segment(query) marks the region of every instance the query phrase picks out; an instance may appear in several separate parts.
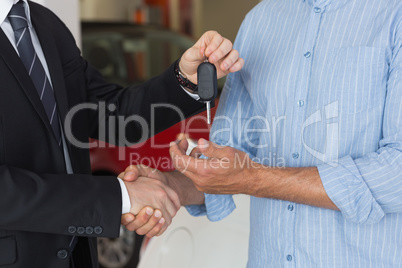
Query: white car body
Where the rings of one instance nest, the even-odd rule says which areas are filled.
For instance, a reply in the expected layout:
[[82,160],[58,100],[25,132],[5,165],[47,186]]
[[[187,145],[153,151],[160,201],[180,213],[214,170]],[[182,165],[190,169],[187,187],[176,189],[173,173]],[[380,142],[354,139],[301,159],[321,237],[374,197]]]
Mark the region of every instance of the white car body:
[[162,236],[153,238],[150,241],[142,252],[138,268],[246,268],[248,253],[249,223],[249,209],[250,201],[248,196],[242,195],[236,195],[234,198],[237,208],[231,215],[219,222],[211,222],[205,217],[193,217],[187,212],[185,208],[181,208],[166,232]]

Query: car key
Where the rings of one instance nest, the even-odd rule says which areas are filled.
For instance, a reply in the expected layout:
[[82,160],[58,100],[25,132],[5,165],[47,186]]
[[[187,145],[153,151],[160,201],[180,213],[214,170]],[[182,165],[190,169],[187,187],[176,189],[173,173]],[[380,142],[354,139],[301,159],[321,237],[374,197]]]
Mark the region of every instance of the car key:
[[206,103],[207,115],[207,123],[211,125],[211,119],[210,104],[217,96],[218,91],[217,90],[217,73],[215,65],[211,64],[207,60],[200,64],[197,70],[197,76],[198,92],[200,99]]

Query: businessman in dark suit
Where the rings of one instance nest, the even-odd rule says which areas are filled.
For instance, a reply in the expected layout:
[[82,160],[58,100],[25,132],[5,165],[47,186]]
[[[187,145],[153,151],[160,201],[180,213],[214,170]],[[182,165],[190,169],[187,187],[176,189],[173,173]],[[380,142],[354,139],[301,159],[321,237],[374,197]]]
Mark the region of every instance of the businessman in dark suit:
[[[133,143],[154,126],[157,133],[182,120],[176,111],[167,108],[156,111],[153,120],[151,116],[151,105],[168,103],[180,108],[186,118],[199,112],[205,107],[184,91],[196,81],[196,67],[202,62],[204,53],[217,66],[219,77],[241,69],[243,63],[229,41],[215,32],[208,32],[191,48],[184,54],[177,65],[173,65],[161,75],[152,79],[140,86],[124,88],[105,82],[100,74],[82,58],[71,34],[63,23],[48,9],[26,0],[1,0],[0,7],[0,227],[0,267],[30,268],[81,267],[97,267],[96,237],[118,237],[122,213],[139,214],[142,207],[149,206],[162,212],[163,218],[145,226],[157,234],[164,231],[179,207],[177,195],[168,187],[143,178],[133,183],[123,182],[113,177],[91,177],[88,147],[76,145],[73,141],[88,142],[88,138],[99,138],[100,129],[108,129],[108,119],[118,116],[130,117],[134,115],[143,119],[149,129],[136,122],[129,123],[122,133],[112,131],[104,137],[123,137]],[[96,108],[101,103],[112,108],[104,115]],[[77,107],[82,107],[74,113],[70,113]]]

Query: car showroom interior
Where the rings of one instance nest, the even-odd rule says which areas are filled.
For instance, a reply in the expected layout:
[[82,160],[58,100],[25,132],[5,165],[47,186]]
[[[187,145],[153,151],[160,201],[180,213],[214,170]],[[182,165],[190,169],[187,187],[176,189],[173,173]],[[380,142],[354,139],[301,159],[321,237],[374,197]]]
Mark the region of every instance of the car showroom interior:
[[26,0],[0,0],[0,268],[218,268],[402,268],[402,0]]

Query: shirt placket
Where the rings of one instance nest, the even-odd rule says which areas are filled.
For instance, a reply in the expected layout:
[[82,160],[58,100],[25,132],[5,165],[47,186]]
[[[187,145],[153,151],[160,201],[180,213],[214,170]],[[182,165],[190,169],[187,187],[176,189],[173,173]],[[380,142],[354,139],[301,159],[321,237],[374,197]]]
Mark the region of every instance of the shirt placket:
[[[303,149],[302,132],[303,128],[303,124],[306,118],[306,108],[308,104],[308,95],[312,70],[312,65],[314,58],[314,52],[319,32],[323,13],[330,1],[315,1],[310,13],[309,19],[302,50],[301,50],[299,63],[297,84],[293,100],[291,105],[293,106],[292,123],[291,127],[292,133],[290,158],[290,166],[300,166]],[[295,244],[296,236],[295,229],[297,208],[298,208],[297,204],[291,202],[287,202],[284,207],[286,216],[285,220],[289,229],[285,234],[287,243],[283,255],[285,267],[296,267],[297,259],[297,252],[295,252]]]

